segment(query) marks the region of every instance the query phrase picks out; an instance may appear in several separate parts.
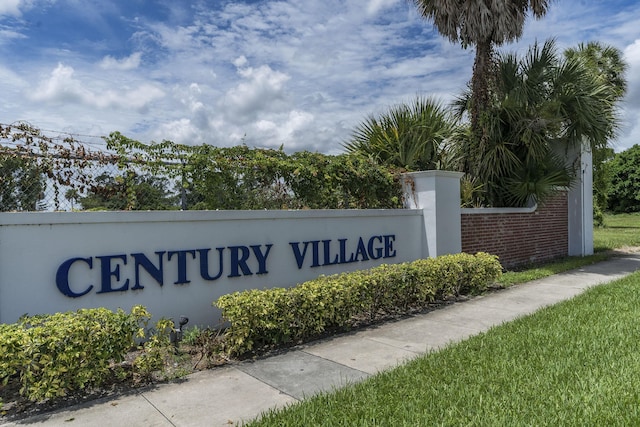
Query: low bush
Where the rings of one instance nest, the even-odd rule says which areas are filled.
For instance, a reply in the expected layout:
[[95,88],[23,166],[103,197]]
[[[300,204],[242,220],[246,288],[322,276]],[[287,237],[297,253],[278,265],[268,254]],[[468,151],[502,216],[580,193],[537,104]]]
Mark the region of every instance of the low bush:
[[[160,318],[155,324],[155,326],[149,336],[144,336],[144,332],[141,332],[140,337],[145,339],[144,343],[139,348],[143,351],[133,360],[133,367],[134,373],[139,381],[151,382],[154,372],[163,370],[167,360],[174,349],[171,343],[171,333],[174,327],[173,321],[166,318]],[[149,332],[147,318],[144,322],[144,331]]]
[[483,252],[475,255],[465,254],[448,255],[401,264],[383,265],[368,270],[321,277],[288,289],[278,288],[238,292],[222,296],[213,304],[221,309],[223,318],[230,323],[224,334],[224,343],[226,351],[231,354],[242,354],[260,348],[302,341],[331,329],[347,330],[358,322],[375,320],[394,314],[401,314],[426,307],[437,300],[464,294],[480,293],[501,275],[502,269],[497,257]]
[[129,314],[121,310],[114,312],[103,308],[91,309],[81,309],[75,312],[58,313],[51,315],[24,316],[15,324],[0,324],[0,383],[5,385],[12,379],[18,378],[21,387],[20,394],[30,400],[39,401],[65,395],[69,392],[91,386],[99,386],[109,378],[112,364],[122,361],[129,350],[135,345],[134,340],[136,336],[144,336],[144,331],[139,325],[148,321],[150,315],[143,307],[135,306]]

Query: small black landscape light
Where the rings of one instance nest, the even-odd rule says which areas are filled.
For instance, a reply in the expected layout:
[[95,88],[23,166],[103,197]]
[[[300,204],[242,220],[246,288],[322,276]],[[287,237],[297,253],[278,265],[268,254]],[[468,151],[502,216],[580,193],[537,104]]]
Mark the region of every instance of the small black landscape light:
[[170,337],[170,341],[175,345],[173,346],[177,346],[178,344],[182,339],[182,330],[185,325],[189,322],[189,318],[184,315],[181,315],[178,322],[177,328],[174,320],[174,329],[171,333]]
[[189,321],[188,317],[181,315],[179,319],[179,330],[182,331],[182,329]]

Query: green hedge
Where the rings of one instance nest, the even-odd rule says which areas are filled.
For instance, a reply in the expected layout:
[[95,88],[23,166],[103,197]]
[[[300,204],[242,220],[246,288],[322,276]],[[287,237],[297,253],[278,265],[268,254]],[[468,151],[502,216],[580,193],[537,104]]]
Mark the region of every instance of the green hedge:
[[20,394],[33,401],[38,401],[64,395],[71,391],[80,390],[88,386],[99,386],[109,378],[111,363],[122,361],[127,352],[133,347],[136,335],[145,334],[139,325],[148,321],[150,315],[143,307],[135,306],[129,315],[122,311],[113,312],[104,308],[92,309],[81,309],[75,312],[58,313],[51,315],[26,316],[13,324],[0,324],[0,382],[6,385],[10,379],[18,377],[21,385]]
[[242,354],[255,349],[302,341],[331,329],[347,329],[359,322],[379,319],[392,314],[401,314],[425,307],[434,301],[457,295],[482,292],[501,275],[502,269],[497,257],[482,252],[475,255],[465,254],[448,255],[401,264],[384,265],[368,270],[321,277],[292,288],[277,288],[239,292],[222,296],[213,304],[221,309],[223,318],[231,324],[225,332],[224,339],[226,350],[231,354]]

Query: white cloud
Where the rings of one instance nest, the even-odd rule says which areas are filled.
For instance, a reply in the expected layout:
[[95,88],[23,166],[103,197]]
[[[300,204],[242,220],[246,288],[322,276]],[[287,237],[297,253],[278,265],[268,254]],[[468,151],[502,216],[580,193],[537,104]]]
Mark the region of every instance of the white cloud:
[[247,63],[248,62],[246,57],[243,55],[234,60],[233,62],[234,66],[235,66],[239,68],[245,66]]
[[0,29],[0,45],[10,43],[17,39],[25,39],[26,37],[25,35],[19,32],[11,30],[5,29]]
[[149,104],[158,99],[162,98],[165,94],[162,90],[155,85],[145,83],[135,88],[126,88],[122,91],[109,90],[93,94],[88,100],[99,108],[104,108],[111,107],[125,110],[130,109],[143,110],[149,106]]
[[[377,13],[403,3],[396,0],[346,2],[330,0],[326,3],[308,3],[302,7],[297,1],[264,2],[259,5],[228,3],[221,10],[201,9],[192,24],[184,27],[153,25],[140,31],[134,39],[136,50],[145,51],[154,43],[167,50],[166,62],[162,61],[148,76],[176,82],[173,98],[181,105],[161,121],[182,130],[173,134],[185,135],[187,129],[199,129],[203,140],[220,145],[227,145],[244,137],[257,145],[279,146],[284,138],[288,140],[286,148],[314,149],[335,152],[346,135],[348,128],[353,126],[372,109],[423,90],[423,78],[432,71],[418,71],[417,64],[431,64],[460,56],[459,48],[452,55],[434,56],[430,62],[425,62],[423,52],[419,52],[411,75],[397,76],[398,72],[409,69],[415,51],[409,55],[408,62],[398,65],[394,50],[408,45],[401,34],[415,24],[416,17],[391,15],[378,25],[371,26],[366,15],[367,6]],[[202,93],[188,93],[186,88],[195,81]],[[153,133],[154,139],[162,139],[158,132]],[[411,41],[422,45],[421,38]],[[300,122],[303,116],[313,120]],[[300,111],[310,115],[296,116]]]
[[183,118],[179,120],[172,121],[161,126],[159,134],[162,135],[162,139],[173,141],[178,143],[189,144],[195,144],[202,143],[201,136],[188,118]]
[[367,13],[369,16],[374,15],[378,13],[382,10],[390,7],[396,4],[399,0],[369,0],[367,7]]
[[253,120],[263,111],[268,111],[279,110],[285,97],[284,87],[286,82],[291,78],[286,74],[272,69],[267,65],[263,65],[257,68],[250,67],[242,68],[238,68],[238,73],[242,78],[241,82],[226,92],[223,104],[228,110],[228,116],[233,117],[234,121],[239,122]]
[[36,101],[79,102],[88,95],[88,91],[81,87],[80,82],[73,78],[74,68],[59,63],[57,67],[51,73],[50,77],[41,83],[37,90],[32,94],[32,98]]
[[121,70],[123,71],[135,69],[139,67],[141,62],[141,52],[136,52],[131,55],[127,57],[121,59],[117,59],[109,55],[105,56],[102,60],[99,65],[102,69],[109,70]]
[[[23,90],[29,87],[29,84],[19,75],[10,69],[0,65],[0,82],[9,86],[14,89]],[[3,107],[9,111],[20,111],[25,102],[23,97],[4,96],[3,101]],[[2,120],[7,120],[4,116]]]
[[3,16],[8,16],[16,18],[20,18],[27,12],[35,7],[44,8],[56,3],[57,0],[0,0],[0,18]]
[[24,77],[20,75],[4,64],[0,64],[0,82],[6,83],[12,87],[23,88],[28,84]]
[[301,136],[312,131],[311,127],[314,123],[314,115],[308,112],[296,110],[293,110],[288,113],[274,116],[269,119],[263,119],[259,120],[253,124],[247,138],[249,142],[259,146],[277,148],[283,145],[289,150],[294,150],[305,149],[305,138]]
[[0,16],[4,15],[17,16],[21,16],[20,7],[24,2],[22,0],[2,0],[0,3]]
[[97,87],[89,88],[87,84],[78,79],[74,78],[75,71],[72,67],[59,63],[57,67],[52,71],[50,77],[42,81],[31,97],[34,101],[54,104],[76,103],[100,109],[109,108],[119,108],[124,110],[133,109],[140,110],[146,108],[148,104],[164,96],[164,92],[153,84],[143,83],[133,88],[124,87],[119,91]]

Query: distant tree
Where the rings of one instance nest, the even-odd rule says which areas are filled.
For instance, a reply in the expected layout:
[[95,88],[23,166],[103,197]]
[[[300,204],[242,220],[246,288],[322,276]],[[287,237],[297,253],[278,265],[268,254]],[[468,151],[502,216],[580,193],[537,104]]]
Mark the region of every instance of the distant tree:
[[386,112],[377,117],[372,115],[356,127],[349,142],[344,145],[348,152],[363,154],[373,159],[379,164],[413,171],[420,170],[441,169],[443,158],[443,146],[446,140],[453,134],[456,122],[448,110],[432,98],[417,97],[411,104],[402,104],[392,107]]
[[640,212],[640,145],[637,144],[628,149],[615,155],[608,165],[610,170],[611,178],[608,195],[608,208],[612,211],[617,213],[630,212]]
[[80,202],[79,201],[81,197],[80,193],[77,189],[73,188],[74,189],[70,189],[65,192],[65,197],[70,203],[71,201],[71,206],[72,210],[74,210],[76,204]]
[[19,152],[3,147],[0,153],[0,211],[30,211],[41,210],[44,197],[44,192],[46,184],[45,177],[36,161],[32,158],[28,156],[23,156]]
[[99,175],[85,197],[81,197],[74,193],[68,193],[67,197],[79,201],[83,209],[88,210],[167,210],[178,209],[179,198],[168,191],[168,182],[164,179],[147,175],[140,175],[130,171],[121,176],[113,176],[106,173]]
[[608,198],[611,179],[610,161],[614,158],[615,154],[614,149],[608,146],[596,148],[592,150],[593,178],[592,191],[593,189],[593,213],[594,225],[599,226],[604,226],[604,211],[608,210]]

